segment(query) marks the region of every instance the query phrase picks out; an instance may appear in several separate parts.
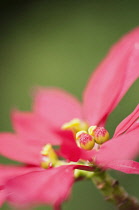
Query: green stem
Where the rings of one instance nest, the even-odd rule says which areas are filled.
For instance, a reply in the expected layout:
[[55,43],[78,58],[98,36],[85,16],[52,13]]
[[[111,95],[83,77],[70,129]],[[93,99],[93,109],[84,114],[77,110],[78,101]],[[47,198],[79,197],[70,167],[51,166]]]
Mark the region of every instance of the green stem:
[[92,178],[92,180],[96,186],[102,193],[106,200],[113,203],[115,206],[116,204],[117,209],[122,210],[139,210],[139,203],[137,199],[128,195],[128,194],[123,187],[120,186],[118,181],[112,178],[107,172],[103,171],[98,171],[96,172],[95,172]]
[[53,209],[54,210],[62,210],[61,206],[59,205],[55,205]]

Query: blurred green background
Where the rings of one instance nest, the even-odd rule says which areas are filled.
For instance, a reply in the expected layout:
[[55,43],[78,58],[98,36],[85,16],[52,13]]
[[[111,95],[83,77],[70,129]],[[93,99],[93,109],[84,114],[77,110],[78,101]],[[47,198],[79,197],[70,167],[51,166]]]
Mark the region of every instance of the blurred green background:
[[[103,58],[112,44],[116,42],[121,36],[133,28],[139,25],[139,1],[118,0],[116,1],[101,1],[97,0],[89,1],[48,1],[44,0],[33,1],[11,0],[9,1],[5,0],[0,2],[0,21],[1,25],[0,52],[0,95],[1,99],[0,106],[0,131],[10,131],[11,129],[9,114],[12,108],[17,107],[22,110],[29,110],[31,107],[31,101],[30,92],[32,88],[37,85],[44,86],[57,86],[65,89],[81,99],[82,92],[91,73]],[[84,209],[89,210],[93,209],[106,210],[116,209],[111,205],[106,203],[90,181],[77,182],[74,186],[70,201],[65,203],[63,207],[64,210],[71,210]],[[112,136],[112,134],[117,124],[134,109],[138,102],[139,94],[138,95],[139,86],[136,82],[129,91],[109,118],[107,126]],[[139,197],[139,176],[135,175],[126,175],[116,172],[111,172],[113,176],[119,180],[128,191],[130,193]],[[8,163],[10,161],[1,157],[0,162]],[[9,210],[9,206],[5,205],[0,209]],[[44,206],[36,208],[38,210],[48,209]]]

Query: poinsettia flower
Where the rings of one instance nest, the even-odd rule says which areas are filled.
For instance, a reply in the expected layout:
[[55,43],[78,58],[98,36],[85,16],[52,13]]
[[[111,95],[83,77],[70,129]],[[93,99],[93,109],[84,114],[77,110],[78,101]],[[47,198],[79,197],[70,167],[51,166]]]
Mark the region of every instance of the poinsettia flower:
[[[90,170],[94,170],[93,165],[104,168],[111,168],[128,173],[139,173],[139,163],[127,160],[134,157],[138,152],[138,146],[139,142],[138,138],[139,134],[138,120],[139,114],[139,108],[138,105],[134,112],[117,127],[115,134],[113,138],[96,148],[93,135],[85,133],[91,125],[101,129],[105,124],[107,118],[139,75],[139,29],[137,28],[122,38],[117,44],[113,46],[108,55],[93,74],[90,78],[83,95],[83,104],[66,92],[59,89],[48,88],[48,89],[43,88],[38,89],[34,97],[33,112],[25,112],[14,111],[12,114],[12,121],[15,134],[5,133],[0,133],[0,154],[12,159],[16,160],[36,167],[31,172],[17,176],[7,182],[6,187],[7,198],[10,202],[23,205],[30,204],[43,203],[52,204],[58,210],[60,205],[69,195],[74,180],[73,169]],[[86,139],[93,142],[93,146],[92,150],[88,151],[81,148],[75,139],[75,135],[79,132],[83,132],[84,138],[80,138],[83,144]],[[61,145],[60,152],[56,154],[52,148],[48,156],[48,144],[55,145]],[[57,155],[62,155],[66,160],[77,162],[72,165],[67,161],[60,162]],[[108,139],[108,132],[103,128],[104,133],[107,134],[107,141]],[[80,165],[80,160],[83,160],[83,165]],[[91,166],[88,166],[88,159],[90,162]],[[69,131],[61,131],[62,128]],[[90,142],[87,146],[90,150]],[[61,180],[65,183],[61,185]],[[126,149],[124,149],[126,144]]]

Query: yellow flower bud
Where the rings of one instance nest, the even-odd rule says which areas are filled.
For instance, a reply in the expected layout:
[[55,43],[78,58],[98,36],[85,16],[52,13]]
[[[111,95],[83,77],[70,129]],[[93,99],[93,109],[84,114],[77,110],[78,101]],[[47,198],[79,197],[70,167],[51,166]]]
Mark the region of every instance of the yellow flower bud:
[[41,152],[42,155],[45,156],[49,157],[49,159],[51,159],[53,161],[58,160],[58,158],[54,150],[55,149],[53,149],[51,144],[48,144],[44,146]]
[[93,132],[94,136],[93,134],[96,143],[101,144],[102,144],[107,141],[108,141],[110,137],[108,131],[103,127],[97,127],[97,128],[93,130]]
[[88,133],[93,136],[94,136],[94,131],[97,127],[95,124],[94,126],[90,126],[88,129]]
[[64,124],[63,123],[62,129],[65,130],[70,130],[74,132],[76,135],[76,131],[77,132],[81,130],[87,130],[88,126],[87,123],[77,118],[76,118],[72,120]]
[[42,157],[41,166],[43,168],[48,168],[56,165],[56,164],[58,160],[58,158],[54,150],[51,145],[52,144],[48,144],[44,146],[41,152]]
[[82,133],[79,137],[79,144],[81,148],[87,150],[91,150],[94,146],[95,144],[94,137],[86,133]]
[[76,138],[77,140],[80,139],[81,134],[85,133],[84,134],[88,133],[84,130],[80,131],[76,133]]

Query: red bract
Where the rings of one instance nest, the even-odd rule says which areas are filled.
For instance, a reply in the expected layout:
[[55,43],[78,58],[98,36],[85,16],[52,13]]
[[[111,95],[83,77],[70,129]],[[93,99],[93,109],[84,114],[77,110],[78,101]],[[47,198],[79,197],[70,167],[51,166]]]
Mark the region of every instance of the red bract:
[[[61,131],[61,127],[66,123],[76,118],[85,122],[90,125],[104,126],[106,119],[116,106],[132,84],[139,77],[139,29],[137,28],[122,38],[117,44],[113,46],[108,55],[93,74],[88,83],[83,95],[83,105],[71,95],[62,90],[49,88],[40,88],[36,91],[35,96],[32,113],[15,111],[12,114],[13,127],[16,134],[6,133],[0,133],[0,154],[12,159],[22,162],[33,167],[30,172],[23,173],[19,176],[15,173],[15,178],[9,180],[5,186],[6,197],[0,196],[3,201],[5,197],[11,202],[18,205],[24,205],[40,203],[52,204],[57,209],[64,200],[68,198],[74,179],[73,171],[75,168],[85,170],[93,171],[93,167],[78,165],[79,160],[90,161],[98,167],[106,169],[110,168],[122,171],[126,173],[139,173],[139,163],[129,160],[138,154],[139,138],[139,125],[137,120],[139,116],[139,104],[136,108],[125,120],[120,123],[116,130],[113,138],[107,142],[101,145],[99,150],[94,149],[89,151],[84,150],[77,146],[73,132],[69,131]],[[60,145],[60,149],[59,154],[69,161],[77,162],[75,165],[69,165],[65,161],[65,165],[45,169],[40,167],[42,159],[41,152],[45,144]]]

